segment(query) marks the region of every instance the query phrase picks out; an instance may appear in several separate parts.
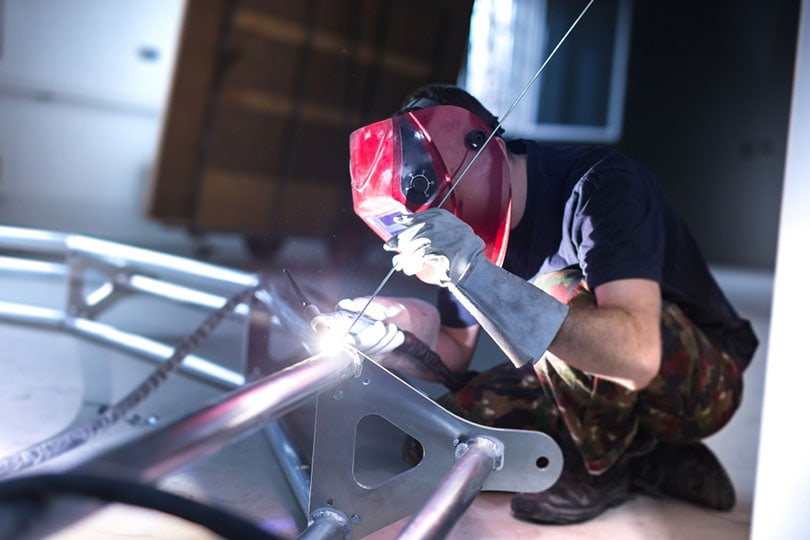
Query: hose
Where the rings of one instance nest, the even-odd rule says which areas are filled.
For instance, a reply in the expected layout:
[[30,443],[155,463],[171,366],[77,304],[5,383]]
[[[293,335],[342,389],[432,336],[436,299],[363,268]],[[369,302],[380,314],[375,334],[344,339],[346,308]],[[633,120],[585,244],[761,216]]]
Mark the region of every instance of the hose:
[[0,482],[0,539],[19,539],[29,526],[37,521],[37,515],[47,507],[48,499],[55,495],[78,495],[95,498],[107,502],[120,503],[159,511],[179,517],[204,527],[224,538],[243,540],[272,540],[281,538],[245,519],[225,510],[188,499],[148,485],[104,477],[79,474],[41,474]]
[[426,369],[436,376],[439,382],[451,391],[454,392],[460,389],[469,382],[469,380],[478,374],[474,372],[467,372],[463,374],[458,374],[451,372],[442,361],[438,354],[434,351],[425,343],[409,331],[402,331],[404,337],[404,341],[395,351],[409,355],[417,361]]

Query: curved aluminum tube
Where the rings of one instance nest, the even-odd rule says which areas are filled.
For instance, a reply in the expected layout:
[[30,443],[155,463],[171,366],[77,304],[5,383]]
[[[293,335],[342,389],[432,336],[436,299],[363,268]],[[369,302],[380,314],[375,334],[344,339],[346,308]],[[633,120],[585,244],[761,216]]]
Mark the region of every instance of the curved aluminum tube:
[[[272,419],[282,415],[321,392],[356,374],[360,366],[358,357],[346,350],[331,355],[323,354],[308,358],[281,371],[219,397],[209,405],[143,437],[122,444],[70,469],[71,473],[98,475],[121,479],[152,483],[176,469],[192,461],[206,456],[259,429]],[[66,499],[57,506],[45,506],[26,531],[20,531],[14,538],[25,539],[42,538],[73,523],[98,509],[104,503],[80,499]],[[324,523],[323,529],[336,530],[330,523]],[[1,530],[0,538],[9,538]]]
[[331,355],[323,354],[313,356],[276,373],[233,391],[209,405],[143,437],[114,449],[79,467],[76,472],[98,473],[148,482],[153,482],[181,465],[209,454],[236,440],[241,436],[256,430],[342,380],[352,376],[360,369],[358,356],[343,350]]

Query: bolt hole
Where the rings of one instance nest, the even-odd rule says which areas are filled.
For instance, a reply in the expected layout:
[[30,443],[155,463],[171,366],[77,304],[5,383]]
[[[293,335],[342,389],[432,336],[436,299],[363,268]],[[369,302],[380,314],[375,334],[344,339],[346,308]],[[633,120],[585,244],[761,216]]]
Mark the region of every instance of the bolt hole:
[[544,469],[548,467],[549,465],[549,460],[546,456],[542,456],[538,458],[537,459],[535,463],[538,469]]

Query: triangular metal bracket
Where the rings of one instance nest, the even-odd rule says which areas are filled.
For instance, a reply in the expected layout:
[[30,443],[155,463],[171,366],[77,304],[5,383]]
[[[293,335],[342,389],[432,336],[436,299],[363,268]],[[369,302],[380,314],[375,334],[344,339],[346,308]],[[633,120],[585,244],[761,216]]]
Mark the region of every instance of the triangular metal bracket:
[[[459,442],[478,436],[488,436],[504,444],[503,467],[490,475],[482,489],[492,491],[542,491],[554,484],[562,469],[562,454],[552,438],[541,432],[491,428],[472,423],[454,415],[383,367],[371,361],[365,361],[361,374],[320,395],[317,400],[311,476],[310,512],[324,508],[336,509],[351,517],[353,532],[352,536],[357,538],[367,535],[416,511],[433,492],[455,461],[455,447]],[[414,467],[394,475],[376,486],[365,485],[358,481],[354,472],[358,423],[369,415],[380,416],[421,443],[424,450],[423,459]]]

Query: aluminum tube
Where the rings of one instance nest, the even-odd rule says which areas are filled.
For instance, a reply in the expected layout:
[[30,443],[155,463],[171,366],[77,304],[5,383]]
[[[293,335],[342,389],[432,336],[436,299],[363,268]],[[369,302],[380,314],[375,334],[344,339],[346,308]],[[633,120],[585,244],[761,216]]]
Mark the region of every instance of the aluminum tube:
[[[117,281],[116,285],[123,287],[131,291],[141,293],[193,307],[214,310],[223,306],[227,300],[226,296],[209,293],[181,285],[166,282],[161,280],[139,275],[131,275]],[[248,312],[247,305],[243,303],[236,307],[233,313],[240,316],[246,316]]]
[[342,513],[333,509],[326,508],[317,510],[311,516],[310,524],[297,538],[297,540],[349,540],[352,535],[352,529],[346,516]]
[[359,360],[355,355],[344,350],[332,355],[323,354],[310,357],[279,372],[232,391],[211,404],[184,417],[159,430],[109,451],[79,467],[77,472],[106,475],[148,482],[153,482],[184,464],[208,455],[234,441],[239,437],[259,429],[272,420],[357,372]]
[[30,250],[42,252],[59,253],[65,253],[67,235],[63,233],[52,232],[43,230],[6,226],[0,226],[0,247],[5,249],[22,250]]
[[268,424],[265,429],[265,433],[272,450],[278,459],[279,465],[301,509],[306,513],[308,509],[311,484],[310,466],[305,460],[299,447],[293,440],[283,418]]
[[[151,483],[181,466],[212,453],[263,426],[275,417],[281,415],[322,391],[355,374],[359,368],[359,359],[351,353],[342,351],[333,355],[315,355],[277,373],[232,391],[203,408],[143,437],[135,439],[74,467],[66,472],[102,476]],[[58,499],[59,507],[45,505],[36,520],[31,520],[29,528],[14,536],[15,540],[33,540],[48,536],[99,509],[104,503],[80,498]],[[319,526],[319,530],[338,533],[336,525],[326,522]],[[0,538],[8,538],[0,530]]]
[[298,540],[342,540],[346,538],[346,534],[341,523],[327,519],[316,520],[297,537]]
[[7,273],[17,273],[27,275],[57,277],[63,278],[68,274],[65,263],[44,261],[22,257],[0,256],[0,271]]
[[[160,342],[131,333],[119,330],[109,325],[82,318],[69,318],[64,323],[64,329],[82,338],[107,346],[112,346],[120,350],[135,354],[143,358],[159,362],[167,360],[174,353],[174,348]],[[237,372],[223,367],[216,363],[193,354],[189,354],[183,361],[180,369],[187,373],[200,377],[204,380],[231,388],[244,384],[244,376]]]
[[59,233],[42,230],[7,226],[0,226],[0,248],[41,252],[64,256],[70,251],[78,252],[96,259],[130,267],[138,267],[184,278],[194,277],[207,283],[224,283],[242,286],[252,286],[258,281],[255,275],[182,257],[80,235]]
[[10,302],[0,301],[0,321],[4,321],[13,323],[33,325],[44,327],[50,329],[61,329],[64,317],[64,313],[60,310]]
[[[31,325],[53,330],[64,330],[81,338],[131,354],[147,360],[158,362],[166,361],[174,351],[172,347],[154,340],[119,330],[111,326],[87,319],[75,318],[66,318],[63,311],[0,301],[0,322]],[[179,368],[184,372],[228,389],[244,385],[244,375],[199,356],[189,354]]]
[[84,236],[70,235],[67,239],[67,245],[70,250],[102,261],[107,261],[114,265],[124,264],[128,269],[145,270],[159,273],[161,277],[170,276],[176,276],[187,282],[192,278],[208,284],[214,283],[238,285],[243,287],[255,285],[258,281],[257,276],[244,272],[202,262],[191,259]]
[[456,462],[442,480],[438,488],[430,498],[411,519],[408,524],[398,535],[398,539],[438,539],[445,538],[477,496],[487,478],[495,469],[501,455],[496,446],[491,444],[473,444]]

